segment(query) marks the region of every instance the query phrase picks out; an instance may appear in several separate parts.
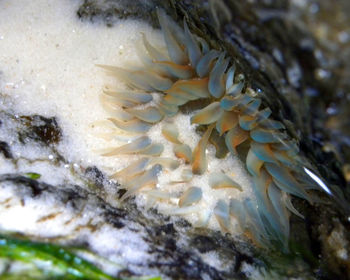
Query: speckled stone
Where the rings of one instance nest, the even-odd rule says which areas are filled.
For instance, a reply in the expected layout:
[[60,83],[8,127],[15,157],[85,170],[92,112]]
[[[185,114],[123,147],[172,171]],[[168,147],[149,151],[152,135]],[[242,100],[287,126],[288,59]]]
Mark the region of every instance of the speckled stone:
[[[306,217],[305,222],[296,217],[291,218],[292,240],[295,254],[288,256],[255,248],[246,240],[238,240],[226,235],[208,230],[195,229],[182,219],[162,215],[151,209],[142,213],[130,199],[121,206],[110,205],[105,199],[105,188],[115,188],[120,196],[123,191],[118,184],[111,185],[105,174],[93,166],[83,166],[74,171],[74,176],[79,177],[80,184],[68,180],[64,186],[56,186],[18,174],[0,174],[0,183],[5,183],[15,190],[19,198],[28,196],[38,201],[46,197],[65,207],[69,207],[76,213],[83,211],[86,205],[95,208],[103,223],[108,224],[117,231],[125,230],[138,233],[149,247],[150,260],[145,260],[141,263],[131,263],[117,273],[119,277],[128,277],[142,274],[143,270],[157,271],[160,275],[174,279],[248,279],[250,274],[245,267],[250,266],[257,270],[267,271],[266,276],[273,275],[281,279],[300,277],[304,279],[345,279],[349,277],[350,231],[348,217],[335,202],[323,195],[324,204],[312,206],[296,198],[293,202]],[[306,95],[308,89],[312,88],[322,93],[328,90],[315,79],[313,74],[320,66],[315,54],[318,49],[315,39],[306,27],[300,27],[295,19],[288,20],[291,10],[288,1],[276,1],[272,4],[234,1],[185,1],[101,1],[85,0],[77,12],[77,17],[87,24],[93,24],[98,19],[102,19],[107,26],[112,26],[116,19],[129,17],[144,20],[157,27],[154,6],[161,6],[175,19],[181,21],[184,16],[192,23],[190,27],[193,32],[206,38],[213,47],[224,49],[233,57],[237,65],[254,87],[263,91],[265,95],[263,101],[272,108],[275,118],[282,120],[287,126],[289,134],[299,139],[305,156],[316,165],[328,183],[336,185],[341,189],[347,188],[337,158],[331,153],[324,152],[314,134],[315,121],[309,112],[312,105]],[[4,106],[0,112],[0,134],[4,123],[12,123],[11,138],[0,139],[0,153],[5,160],[15,164],[20,158],[13,153],[9,139],[27,147],[38,145],[43,147],[42,158],[53,155],[54,161],[47,161],[47,165],[63,165],[69,163],[55,148],[63,132],[54,116],[48,118],[41,116],[16,116],[16,112],[11,112]],[[89,250],[93,247],[83,238],[68,238],[64,240],[64,244],[79,244]],[[205,254],[215,253],[222,266],[218,267],[206,261]],[[88,229],[93,232],[94,226]],[[323,131],[317,126],[318,132]]]

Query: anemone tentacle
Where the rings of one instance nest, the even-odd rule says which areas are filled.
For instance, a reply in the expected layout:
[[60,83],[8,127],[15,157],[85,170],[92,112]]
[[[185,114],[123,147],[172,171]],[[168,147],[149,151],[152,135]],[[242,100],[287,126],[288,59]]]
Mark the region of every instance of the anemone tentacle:
[[[103,66],[108,71],[125,80],[131,90],[118,92],[104,91],[108,96],[113,98],[123,114],[110,120],[120,129],[143,136],[126,145],[119,147],[104,156],[134,154],[141,157],[125,169],[115,173],[113,177],[132,176],[126,186],[128,190],[123,199],[133,195],[146,185],[154,186],[157,182],[157,177],[162,168],[176,169],[180,164],[178,160],[161,158],[163,149],[161,144],[150,143],[150,139],[144,135],[155,124],[162,122],[162,135],[173,147],[174,154],[182,164],[188,166],[186,173],[181,180],[169,182],[175,184],[186,184],[187,189],[179,198],[179,207],[184,208],[173,213],[184,213],[203,198],[200,187],[194,187],[189,184],[194,176],[200,176],[207,171],[206,147],[212,143],[217,151],[217,157],[225,158],[227,152],[234,156],[238,155],[242,146],[249,147],[245,156],[245,164],[253,182],[254,199],[247,199],[243,202],[235,199],[218,200],[213,213],[224,232],[230,232],[232,218],[237,220],[242,231],[246,233],[257,243],[263,246],[278,242],[286,251],[288,247],[290,213],[303,217],[291,204],[290,195],[294,195],[312,202],[311,197],[299,179],[303,177],[296,141],[289,137],[282,122],[270,118],[272,111],[264,105],[258,94],[245,82],[242,74],[237,75],[232,59],[223,52],[209,49],[204,40],[192,34],[184,21],[184,30],[174,23],[164,12],[158,11],[158,16],[168,53],[164,54],[149,43],[144,34],[142,39],[147,54],[143,60],[144,66],[135,71],[122,69],[117,67]],[[191,112],[191,124],[205,132],[193,151],[187,144],[182,142],[178,129],[172,120],[183,106],[199,100],[203,106],[198,110]],[[240,192],[243,188],[226,173],[209,174],[209,184],[213,190],[229,188]],[[172,196],[162,195],[162,200]],[[151,95],[158,95],[156,102]]]

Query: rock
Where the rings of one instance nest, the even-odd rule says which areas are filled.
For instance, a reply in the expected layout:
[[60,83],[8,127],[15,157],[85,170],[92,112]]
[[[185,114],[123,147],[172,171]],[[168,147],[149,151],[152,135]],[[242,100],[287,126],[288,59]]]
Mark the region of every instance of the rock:
[[[248,241],[210,230],[195,229],[182,219],[163,215],[152,209],[141,211],[131,199],[122,204],[106,194],[113,190],[115,197],[120,197],[123,191],[119,184],[110,181],[105,173],[94,166],[76,166],[58,152],[57,147],[65,134],[55,116],[25,115],[21,116],[2,105],[0,130],[5,136],[0,139],[0,154],[3,163],[0,178],[0,192],[6,199],[10,193],[12,202],[1,202],[9,211],[21,205],[36,214],[31,224],[50,229],[50,234],[44,234],[35,228],[28,226],[26,233],[36,240],[46,240],[68,246],[78,245],[120,265],[109,270],[115,277],[129,277],[150,274],[175,279],[256,279],[262,277],[281,279],[299,278],[308,279],[345,279],[350,277],[349,256],[350,244],[348,212],[340,207],[349,196],[341,168],[342,164],[333,152],[324,151],[324,139],[331,139],[323,124],[326,119],[322,110],[316,111],[313,105],[316,98],[309,98],[311,93],[319,97],[318,104],[330,104],[323,99],[336,84],[337,77],[327,83],[320,82],[313,74],[323,66],[318,56],[323,50],[313,32],[308,26],[299,24],[299,17],[293,18],[299,11],[291,2],[280,0],[270,4],[263,2],[213,1],[99,1],[87,0],[77,9],[77,17],[86,25],[101,20],[109,27],[114,25],[117,19],[130,18],[142,20],[158,27],[154,6],[159,6],[180,23],[184,17],[189,21],[192,32],[205,38],[214,47],[225,51],[233,57],[238,67],[255,89],[264,93],[263,102],[272,108],[274,117],[284,122],[290,135],[299,140],[305,157],[316,166],[328,185],[334,185],[346,194],[343,201],[335,201],[325,195],[321,195],[322,202],[312,206],[296,197],[293,203],[305,217],[305,221],[293,216],[291,220],[292,252],[288,255],[256,248]],[[28,178],[28,166],[38,172],[37,167],[42,161],[46,165],[39,179]],[[62,172],[62,179],[56,185],[46,182],[46,178],[56,172]],[[58,216],[69,216],[56,229],[52,229]],[[36,207],[42,207],[47,213],[35,212]],[[341,137],[340,146],[348,148]],[[106,237],[108,247],[99,236]],[[98,264],[107,270],[106,263]]]

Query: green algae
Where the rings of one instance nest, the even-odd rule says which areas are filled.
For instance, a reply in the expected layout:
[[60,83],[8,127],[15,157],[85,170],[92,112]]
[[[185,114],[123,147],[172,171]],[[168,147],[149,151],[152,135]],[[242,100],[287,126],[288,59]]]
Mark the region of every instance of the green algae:
[[[2,259],[9,264],[12,262],[17,262],[29,265],[29,270],[13,271],[0,271],[0,278],[8,280],[17,279],[73,279],[100,280],[122,280],[121,278],[117,278],[110,276],[88,261],[81,257],[75,254],[73,249],[48,243],[39,242],[35,242],[25,239],[11,237],[6,235],[0,234],[0,264]],[[140,278],[131,278],[135,280],[160,280],[160,277],[154,277],[150,278],[146,277]]]
[[[91,263],[76,255],[69,249],[57,245],[46,243],[34,242],[27,240],[14,238],[4,235],[0,235],[0,257],[15,261],[34,264],[40,262],[45,262],[45,268],[41,268],[44,279],[48,276],[59,279],[64,276],[65,279],[92,279],[90,280],[116,279],[104,273]],[[8,275],[4,277],[13,277]]]

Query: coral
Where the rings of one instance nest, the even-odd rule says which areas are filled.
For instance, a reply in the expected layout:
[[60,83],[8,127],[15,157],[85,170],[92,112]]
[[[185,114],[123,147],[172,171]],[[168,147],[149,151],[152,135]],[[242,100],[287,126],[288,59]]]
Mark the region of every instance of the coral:
[[[175,170],[181,165],[187,166],[182,175],[182,180],[169,183],[186,185],[185,189],[178,198],[178,209],[168,213],[184,214],[199,210],[195,207],[204,196],[201,187],[191,186],[191,181],[194,177],[202,175],[208,171],[208,161],[206,150],[211,143],[216,149],[216,157],[224,160],[230,157],[242,158],[251,177],[255,198],[235,199],[228,194],[225,199],[218,199],[209,216],[202,215],[197,226],[207,226],[211,213],[215,217],[223,232],[230,232],[233,218],[239,225],[240,229],[258,244],[264,246],[275,244],[288,251],[289,227],[289,217],[291,212],[304,218],[291,204],[291,195],[313,202],[309,189],[316,189],[315,185],[305,170],[316,176],[308,165],[300,156],[297,142],[290,138],[283,123],[271,118],[271,109],[263,106],[259,93],[247,85],[242,74],[237,74],[232,60],[223,52],[211,49],[205,41],[191,33],[185,20],[183,30],[164,13],[158,9],[158,16],[167,49],[167,54],[155,47],[142,35],[143,45],[148,54],[140,54],[144,66],[136,70],[128,70],[117,67],[101,65],[104,69],[126,82],[130,90],[104,91],[104,104],[114,116],[108,119],[119,129],[129,133],[139,135],[127,144],[109,150],[103,156],[114,156],[131,155],[136,157],[135,161],[127,167],[117,172],[112,177],[122,181],[127,191],[123,196],[122,201],[145,189],[150,189],[145,193],[157,200],[170,200],[174,198],[173,194],[157,190],[158,177],[162,170]],[[180,140],[180,132],[174,120],[182,111],[190,115],[191,125],[202,135],[194,149]],[[242,186],[232,179],[230,174],[222,172],[210,172],[208,183],[213,190],[231,190],[242,191]],[[162,136],[172,145],[175,158],[163,157],[164,145],[160,143],[153,143],[146,133],[159,122],[162,127]]]

